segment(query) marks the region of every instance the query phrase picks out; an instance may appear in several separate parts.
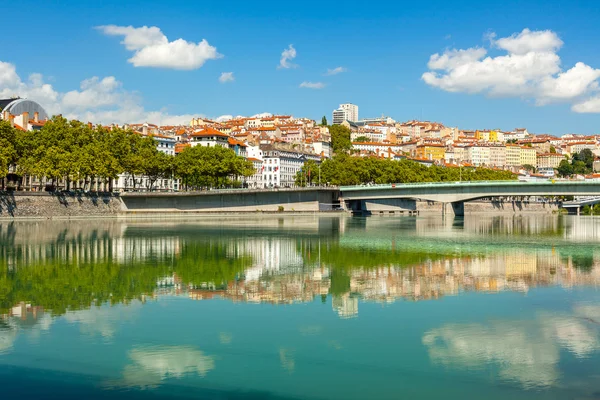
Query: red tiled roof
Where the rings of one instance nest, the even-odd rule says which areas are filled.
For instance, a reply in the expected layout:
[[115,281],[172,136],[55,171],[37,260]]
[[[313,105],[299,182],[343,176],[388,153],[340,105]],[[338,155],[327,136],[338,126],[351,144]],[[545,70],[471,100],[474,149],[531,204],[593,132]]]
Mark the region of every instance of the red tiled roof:
[[196,131],[189,136],[196,137],[216,136],[229,138],[229,136],[211,127],[207,127],[198,131]]

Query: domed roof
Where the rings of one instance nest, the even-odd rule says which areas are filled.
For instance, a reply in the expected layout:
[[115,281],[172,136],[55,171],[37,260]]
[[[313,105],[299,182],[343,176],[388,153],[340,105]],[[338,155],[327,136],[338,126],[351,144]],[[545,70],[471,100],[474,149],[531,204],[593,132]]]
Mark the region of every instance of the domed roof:
[[2,112],[7,111],[14,115],[20,115],[25,112],[29,112],[30,118],[33,118],[35,112],[39,112],[39,119],[42,120],[48,119],[48,115],[44,108],[38,103],[32,100],[21,98],[15,99],[0,99],[0,108]]

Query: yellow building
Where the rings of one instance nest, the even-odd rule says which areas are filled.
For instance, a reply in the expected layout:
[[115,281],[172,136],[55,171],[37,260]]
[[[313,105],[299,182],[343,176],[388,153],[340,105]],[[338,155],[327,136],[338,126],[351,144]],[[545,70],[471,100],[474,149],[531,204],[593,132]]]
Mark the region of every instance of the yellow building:
[[503,142],[504,140],[504,133],[498,130],[491,130],[489,134],[489,141],[492,142]]
[[532,147],[523,146],[519,148],[521,149],[520,153],[520,164],[521,166],[526,165],[530,165],[535,167],[537,164],[537,153],[536,149]]
[[424,144],[422,145],[418,145],[416,149],[416,157],[419,158],[429,160],[445,160],[445,148],[443,145],[433,144]]
[[475,138],[478,140],[486,142],[490,141],[490,131],[486,130],[477,130],[475,133]]
[[520,166],[521,164],[521,147],[517,145],[506,145],[506,165],[509,166]]

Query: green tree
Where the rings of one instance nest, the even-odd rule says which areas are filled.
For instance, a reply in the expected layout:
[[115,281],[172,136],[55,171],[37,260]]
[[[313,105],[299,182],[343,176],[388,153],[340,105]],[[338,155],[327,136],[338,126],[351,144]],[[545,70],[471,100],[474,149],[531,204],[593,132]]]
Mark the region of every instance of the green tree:
[[358,137],[353,141],[356,142],[369,142],[371,141],[368,137],[364,136],[360,136]]
[[[579,161],[583,163],[586,172],[576,172],[579,173],[591,173],[593,169],[593,163],[595,157],[593,153],[590,149],[585,149],[573,155],[572,162],[575,169],[575,163]],[[581,169],[581,164],[578,164],[580,171]]]
[[185,149],[175,157],[173,164],[173,169],[176,176],[182,179],[182,182],[186,190],[190,188],[197,189],[205,187],[223,187],[231,184],[231,178],[247,177],[254,173],[253,163],[241,157],[237,156],[233,150],[218,146],[214,147],[194,146]]
[[0,121],[0,177],[2,180],[2,189],[5,189],[5,181],[11,167],[15,166],[18,160],[17,143],[17,130],[6,121]]
[[352,149],[351,138],[351,133],[350,129],[342,125],[332,125],[328,127],[331,136],[332,146],[334,153],[346,153]]
[[313,160],[307,160],[303,165],[300,171],[298,171],[295,177],[295,184],[302,187],[310,186],[315,185],[321,185],[320,174],[320,165]]
[[328,124],[326,116],[323,116],[321,121],[321,125],[323,126],[327,126]]
[[568,177],[574,174],[574,170],[572,165],[568,160],[564,159],[566,160],[561,160],[561,161],[557,169],[559,176],[564,177]]
[[572,165],[574,175],[575,174],[580,174],[582,175],[588,173],[589,171],[584,161],[576,160],[578,161],[574,161]]

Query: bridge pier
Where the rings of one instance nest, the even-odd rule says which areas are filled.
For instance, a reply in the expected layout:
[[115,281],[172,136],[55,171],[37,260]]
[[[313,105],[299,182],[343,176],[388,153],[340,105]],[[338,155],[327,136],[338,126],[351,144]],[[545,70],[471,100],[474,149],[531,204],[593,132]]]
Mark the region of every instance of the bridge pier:
[[443,203],[442,208],[442,216],[450,215],[451,216],[464,216],[464,202],[452,202],[448,203]]

